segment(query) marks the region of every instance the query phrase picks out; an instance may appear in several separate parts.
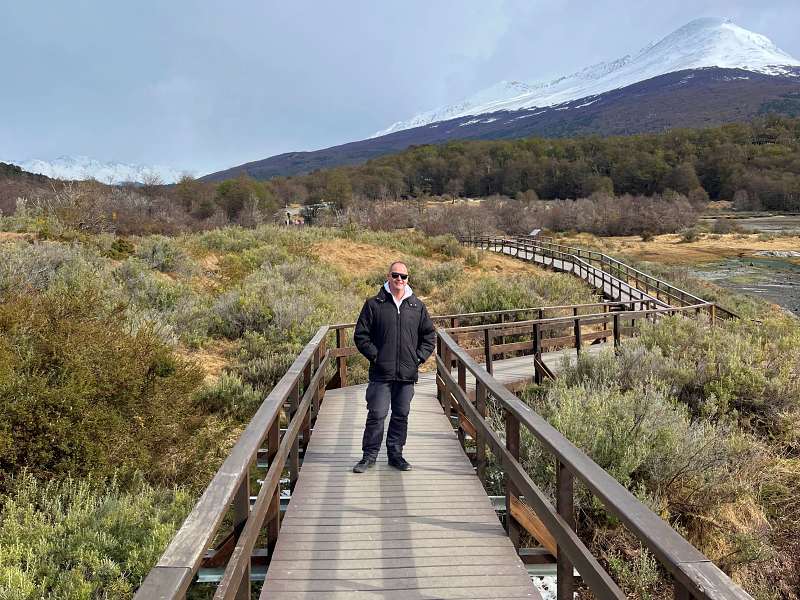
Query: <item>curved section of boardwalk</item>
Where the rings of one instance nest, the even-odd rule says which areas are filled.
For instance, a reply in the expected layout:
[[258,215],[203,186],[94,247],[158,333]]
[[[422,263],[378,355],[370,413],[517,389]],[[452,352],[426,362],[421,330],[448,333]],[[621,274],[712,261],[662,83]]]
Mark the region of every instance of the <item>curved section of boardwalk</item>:
[[409,472],[400,472],[387,466],[384,447],[375,468],[364,474],[352,474],[352,466],[361,457],[361,435],[366,416],[365,385],[327,391],[300,472],[300,477],[286,513],[261,596],[265,599],[315,598],[336,599],[508,598],[540,598],[502,525],[436,398],[434,378],[429,374],[420,378],[412,405],[405,455],[414,468]]

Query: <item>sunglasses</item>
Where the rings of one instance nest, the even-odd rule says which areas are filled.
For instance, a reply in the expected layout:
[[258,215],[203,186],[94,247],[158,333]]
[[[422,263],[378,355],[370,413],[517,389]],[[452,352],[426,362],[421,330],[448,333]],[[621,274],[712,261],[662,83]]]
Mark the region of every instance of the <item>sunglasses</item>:
[[394,280],[399,278],[404,281],[408,279],[408,274],[401,273],[395,272],[391,272],[391,276]]

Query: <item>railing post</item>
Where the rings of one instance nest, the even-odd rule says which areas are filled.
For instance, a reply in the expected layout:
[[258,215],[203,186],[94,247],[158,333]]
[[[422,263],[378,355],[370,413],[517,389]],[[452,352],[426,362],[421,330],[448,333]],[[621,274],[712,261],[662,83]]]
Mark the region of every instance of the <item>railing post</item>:
[[673,594],[674,600],[691,600],[691,595],[684,585],[678,581],[673,579],[674,589]]
[[[324,376],[319,378],[319,384],[315,400],[315,413],[318,412],[320,406],[323,401],[325,392],[326,380]],[[325,355],[327,352],[327,345],[325,340],[323,337],[315,354],[316,358],[316,367],[318,368]]]
[[[458,387],[464,392],[464,396],[469,402],[466,390],[466,365],[460,360],[458,360]],[[458,437],[462,448],[465,448],[466,442],[463,431],[459,426],[458,433]],[[464,407],[459,407],[457,414],[465,411]],[[452,396],[452,400],[455,408],[456,399]]]
[[[437,334],[436,343],[436,352],[439,357],[443,362],[445,358],[442,341],[441,338]],[[444,392],[437,383],[437,398],[439,402],[442,407],[444,406]],[[437,367],[437,373],[439,368]]]
[[716,304],[712,303],[710,306],[710,323],[712,326],[715,324],[716,316]]
[[[347,356],[338,356],[337,359],[340,387],[342,388],[347,387]],[[344,347],[344,337],[342,329],[336,329],[336,346],[338,350]]]
[[[299,436],[292,443],[289,459],[290,490],[293,491],[297,482],[299,475]],[[299,404],[299,381],[292,388],[289,398],[290,406],[290,412],[288,420],[289,424],[295,418],[297,418],[297,411]]]
[[[266,538],[269,554],[272,555],[273,550],[278,538],[280,526],[280,499],[281,491],[279,483],[271,500],[266,527]],[[267,453],[268,463],[271,465],[278,451],[280,444],[280,423],[277,417],[269,430],[267,436]]]
[[488,329],[484,329],[484,344],[485,366],[486,371],[490,374],[494,373],[493,372],[493,361],[492,346],[493,334],[492,330]]
[[[485,484],[486,478],[486,442],[482,427],[475,423],[476,435],[476,459],[477,475],[482,484]],[[476,408],[478,413],[485,418],[487,413],[487,392],[485,384],[479,380],[476,383]]]
[[[519,549],[520,543],[520,527],[512,516],[511,499],[512,496],[519,497],[519,493],[507,473],[504,472],[506,496],[506,527],[508,535],[515,547]],[[519,422],[516,417],[511,411],[505,410],[506,432],[506,448],[516,461],[519,459],[519,449],[520,437]]]
[[614,347],[615,349],[619,348],[621,342],[620,321],[619,314],[615,313],[613,316],[613,331]]
[[[250,474],[248,469],[245,473],[242,481],[235,495],[233,503],[233,518],[235,537],[238,541],[239,536],[247,521],[250,511]],[[250,596],[250,561],[248,556],[245,562],[244,573],[239,587],[235,596],[236,600],[249,600]]]
[[[312,375],[312,364],[309,362],[305,367],[303,371],[303,394],[309,388]],[[304,447],[308,444],[310,433],[310,425],[302,430],[303,442]],[[317,416],[313,406],[309,409],[310,419],[315,420]]]
[[[575,530],[574,507],[574,490],[572,473],[558,460],[556,465],[557,485],[557,496],[556,501],[558,513],[571,529]],[[573,600],[574,585],[573,565],[559,546],[557,560],[557,600]]]
[[[503,326],[506,322],[506,317],[505,313],[501,313],[501,332],[505,330]],[[506,337],[505,335],[501,335],[500,340],[500,344],[503,345],[506,343]],[[505,354],[501,352],[500,359],[503,360]]]
[[575,344],[576,354],[580,355],[582,349],[581,328],[580,319],[578,316],[578,309],[576,306],[573,311],[575,317],[574,322],[574,326]]
[[[538,323],[534,323],[533,328],[533,345],[534,361],[541,361],[542,357],[541,346],[541,325]],[[537,385],[542,383],[542,377],[540,372],[534,364],[534,381]]]

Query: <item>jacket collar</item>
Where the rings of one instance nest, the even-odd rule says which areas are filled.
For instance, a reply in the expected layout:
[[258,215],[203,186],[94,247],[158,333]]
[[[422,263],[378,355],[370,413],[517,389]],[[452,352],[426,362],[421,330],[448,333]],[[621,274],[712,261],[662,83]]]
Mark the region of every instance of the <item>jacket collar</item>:
[[[388,287],[388,282],[385,282],[375,299],[382,302],[387,301],[393,301],[393,297]],[[401,302],[410,298],[413,296],[413,292],[412,288],[408,285],[406,285],[404,294],[403,298]]]

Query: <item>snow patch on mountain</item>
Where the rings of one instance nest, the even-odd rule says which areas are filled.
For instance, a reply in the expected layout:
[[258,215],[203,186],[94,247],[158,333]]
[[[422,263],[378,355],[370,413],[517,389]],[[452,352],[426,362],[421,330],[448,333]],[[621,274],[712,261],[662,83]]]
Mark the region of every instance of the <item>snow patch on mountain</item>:
[[51,161],[35,159],[22,162],[16,161],[4,161],[14,164],[31,173],[41,174],[54,179],[71,180],[83,180],[92,179],[109,184],[119,184],[129,182],[141,183],[158,181],[165,184],[177,182],[186,172],[162,165],[143,165],[101,161],[84,156],[61,156]]
[[599,63],[567,76],[547,82],[502,81],[458,103],[423,113],[408,120],[398,122],[377,133],[373,137],[451,119],[494,112],[548,107],[622,88],[651,78],[678,71],[711,67],[735,68],[772,75],[790,75],[789,67],[800,66],[800,61],[780,49],[766,36],[744,29],[727,19],[703,18],[692,21],[659,41],[648,45],[637,53],[608,62]]

